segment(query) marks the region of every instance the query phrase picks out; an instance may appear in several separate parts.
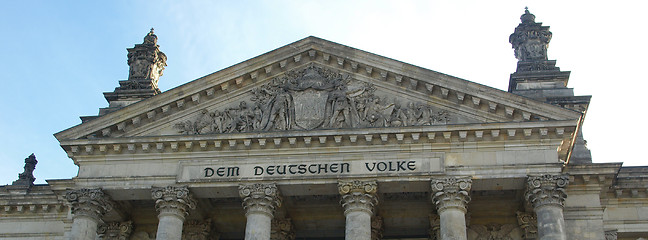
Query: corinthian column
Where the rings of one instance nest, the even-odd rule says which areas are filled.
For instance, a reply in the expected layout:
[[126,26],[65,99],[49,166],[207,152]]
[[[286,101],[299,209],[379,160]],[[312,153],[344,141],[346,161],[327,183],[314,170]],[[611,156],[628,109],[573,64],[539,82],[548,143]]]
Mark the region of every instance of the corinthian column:
[[105,195],[101,189],[79,189],[66,192],[66,199],[71,205],[71,211],[73,219],[71,234],[71,240],[82,240],[95,239],[97,236],[97,229],[103,215],[110,210],[111,210],[114,204],[109,196]]
[[243,206],[246,212],[246,217],[247,219],[245,233],[245,240],[269,240],[271,235],[271,223],[276,209],[281,206],[281,199],[279,190],[275,184],[264,184],[259,183],[255,184],[247,184],[239,186],[239,194],[243,201]]
[[185,218],[188,214],[188,210],[195,208],[195,201],[186,186],[182,187],[174,186],[169,186],[162,188],[152,188],[152,197],[155,201],[159,222],[156,237],[157,240],[181,240],[183,225]]
[[431,180],[432,192],[432,200],[436,207],[440,220],[440,236],[442,240],[466,240],[467,238],[465,217],[467,210],[467,203],[471,200],[469,196],[472,182],[470,178],[466,177],[459,178],[451,177],[446,178],[436,179]]
[[537,216],[538,232],[538,239],[543,240],[565,240],[566,236],[563,212],[564,202],[567,196],[564,188],[567,186],[569,181],[567,175],[543,175],[539,176],[529,176],[527,183],[527,191],[525,195],[527,201],[532,205]]
[[345,236],[345,240],[370,240],[372,231],[371,226],[371,217],[373,214],[373,209],[378,203],[376,196],[377,189],[377,185],[376,181],[365,181],[353,180],[351,181],[340,181],[338,185],[339,192],[342,196],[341,202],[344,209],[344,214],[346,219]]

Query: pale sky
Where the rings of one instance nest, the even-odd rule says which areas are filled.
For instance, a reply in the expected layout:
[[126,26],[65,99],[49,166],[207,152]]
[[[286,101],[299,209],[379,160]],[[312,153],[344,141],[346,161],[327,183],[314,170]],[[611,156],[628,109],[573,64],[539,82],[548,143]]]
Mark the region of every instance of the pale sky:
[[5,1],[0,9],[0,79],[2,86],[0,103],[0,185],[11,184],[22,170],[24,159],[34,152],[39,162],[34,173],[38,183],[45,183],[45,179],[68,179],[75,176],[78,169],[60,147],[53,134],[80,123],[79,116],[97,115],[98,109],[107,105],[102,93],[113,91],[119,80],[127,79],[126,49],[140,42],[153,26],[161,49],[168,57],[168,65],[158,85],[164,91],[311,35],[429,69],[504,90],[508,87],[509,74],[515,71],[516,63],[508,38],[520,21],[525,6],[554,33],[548,54],[563,71],[571,71],[569,86],[575,89],[576,95],[593,95],[584,125],[584,133],[595,162],[625,162],[624,166],[648,165],[643,152],[643,138],[648,132],[642,124],[645,112],[641,106],[648,82],[643,70],[648,68],[648,38],[645,13],[648,1],[349,1],[123,1]]

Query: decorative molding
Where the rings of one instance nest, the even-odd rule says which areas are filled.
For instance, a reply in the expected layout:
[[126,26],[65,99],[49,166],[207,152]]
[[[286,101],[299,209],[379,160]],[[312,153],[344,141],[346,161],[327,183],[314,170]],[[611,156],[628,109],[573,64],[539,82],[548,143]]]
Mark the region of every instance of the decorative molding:
[[484,225],[470,225],[468,228],[473,231],[479,235],[473,240],[515,240],[520,239],[511,235],[511,231],[519,227],[514,224],[503,224],[491,223]]
[[98,227],[97,232],[99,239],[106,240],[129,240],[131,234],[133,230],[133,225],[132,221],[127,221],[123,222],[110,222],[102,224]]
[[273,219],[271,223],[271,227],[270,240],[294,240],[295,238],[295,233],[294,228],[292,224],[291,219],[287,218],[285,219]]
[[430,225],[429,236],[429,240],[441,240],[440,231],[440,216],[436,214],[430,214],[429,217]]
[[183,226],[182,236],[182,240],[211,240],[218,239],[218,237],[210,236],[214,234],[212,234],[212,219],[208,219],[203,221],[194,220],[190,220],[184,223]]
[[109,196],[104,194],[104,192],[100,189],[79,189],[77,190],[71,190],[67,191],[65,196],[66,200],[70,203],[71,207],[71,212],[74,217],[83,216],[91,218],[100,223],[102,217],[109,211],[112,210],[115,205]]
[[527,189],[525,195],[526,200],[535,208],[548,205],[558,206],[563,209],[564,205],[564,202],[567,197],[565,189],[569,183],[569,179],[567,175],[555,175],[545,174],[547,175],[533,176],[529,176],[527,180]]
[[377,182],[375,181],[347,180],[349,181],[338,181],[338,188],[339,192],[342,196],[341,203],[343,208],[345,209],[344,213],[346,216],[349,212],[356,211],[363,211],[373,215],[373,208],[378,205],[378,200],[376,195],[377,191]]
[[155,201],[155,205],[156,209],[160,215],[173,215],[180,218],[184,220],[184,219],[189,213],[189,209],[194,209],[196,206],[196,202],[186,186],[166,186],[168,187],[156,188],[152,188],[152,197]]
[[523,239],[536,239],[538,231],[537,227],[537,217],[535,213],[525,212],[518,212],[520,211],[516,212],[517,220],[519,227],[524,230]]
[[253,184],[245,184],[239,185],[239,195],[243,200],[243,207],[246,211],[246,216],[253,213],[259,213],[268,215],[272,218],[276,209],[280,207],[282,203],[282,199],[278,188],[275,183],[268,184],[258,183]]
[[381,240],[383,237],[384,228],[383,223],[383,218],[380,216],[375,216],[372,218],[371,225],[371,240]]
[[459,209],[465,213],[467,210],[467,205],[471,199],[469,195],[472,183],[471,177],[445,177],[447,178],[432,179],[431,183],[432,191],[432,202],[436,205],[438,213],[449,208],[455,208]]
[[617,240],[617,230],[615,229],[616,230],[611,230],[605,231],[605,240]]

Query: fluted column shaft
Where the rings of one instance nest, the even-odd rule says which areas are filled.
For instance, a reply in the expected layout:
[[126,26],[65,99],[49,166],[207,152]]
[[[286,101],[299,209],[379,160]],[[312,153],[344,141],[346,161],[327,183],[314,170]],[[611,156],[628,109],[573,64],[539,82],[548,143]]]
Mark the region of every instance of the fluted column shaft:
[[114,204],[113,203],[109,196],[105,195],[101,189],[79,189],[66,192],[66,199],[71,205],[71,209],[73,220],[70,240],[94,240],[97,236],[97,229],[103,215],[112,209]]
[[440,236],[442,240],[467,240],[465,215],[467,211],[467,203],[471,200],[469,195],[472,182],[470,178],[466,177],[461,178],[449,177],[448,178],[434,179],[431,181],[432,191],[432,200],[436,207],[440,220]]
[[377,189],[377,185],[376,181],[364,181],[354,180],[352,181],[340,181],[338,185],[339,191],[342,196],[341,203],[344,209],[344,214],[346,219],[345,236],[345,240],[370,240],[372,231],[371,226],[371,218],[373,214],[373,209],[378,203],[376,196]]
[[243,206],[246,212],[246,217],[247,219],[245,233],[245,240],[269,240],[271,235],[271,224],[275,210],[281,206],[282,199],[276,184],[264,184],[258,183],[256,184],[247,184],[239,186],[239,194],[243,201]]
[[564,188],[567,186],[569,181],[567,175],[543,175],[539,176],[529,176],[527,183],[527,191],[525,195],[528,202],[532,205],[537,216],[538,232],[538,240],[565,240],[566,236],[563,212],[564,202],[567,196]]
[[157,240],[181,240],[182,236],[182,231],[185,218],[188,214],[188,210],[195,208],[195,201],[187,187],[169,186],[162,188],[152,188],[152,197],[156,202],[156,209],[158,212],[158,216],[159,222],[156,237]]

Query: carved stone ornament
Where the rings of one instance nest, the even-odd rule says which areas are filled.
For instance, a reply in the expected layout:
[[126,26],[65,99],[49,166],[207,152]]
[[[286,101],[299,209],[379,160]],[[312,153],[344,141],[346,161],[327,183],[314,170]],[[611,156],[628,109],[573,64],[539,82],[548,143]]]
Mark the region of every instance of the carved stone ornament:
[[569,182],[568,175],[546,175],[536,176],[529,176],[527,180],[527,188],[525,196],[528,202],[535,208],[548,205],[553,205],[561,207],[564,207],[564,202],[567,197],[565,189]]
[[280,207],[282,203],[282,199],[278,188],[275,183],[269,184],[256,183],[254,184],[247,184],[239,185],[239,195],[243,200],[243,206],[246,211],[246,216],[252,213],[260,213],[269,215],[272,218],[276,209]]
[[371,227],[371,239],[374,240],[379,240],[383,238],[383,234],[384,230],[383,225],[383,218],[379,216],[376,216],[372,218]]
[[100,221],[104,214],[113,209],[114,203],[107,194],[106,196],[101,189],[79,189],[77,190],[70,190],[66,192],[66,200],[70,203],[71,207],[71,212],[74,217],[82,216],[89,217],[93,219],[98,222]]
[[18,180],[15,181],[11,184],[15,186],[20,186],[31,187],[36,178],[33,176],[33,172],[35,169],[35,167],[38,162],[36,159],[35,155],[33,153],[27,158],[26,158],[24,162],[25,162],[24,169],[23,173],[20,173],[19,176]]
[[159,45],[157,45],[157,37],[152,30],[145,36],[142,44],[136,44],[134,48],[128,48],[128,60],[127,62],[130,68],[128,82],[129,83],[119,87],[124,90],[133,89],[158,89],[157,84],[159,79],[163,74],[167,59],[166,55],[159,50]]
[[237,106],[213,111],[204,110],[194,119],[178,123],[174,126],[180,133],[191,134],[225,133],[294,130],[329,129],[349,128],[414,126],[447,124],[449,120],[448,112],[439,111],[427,104],[412,102],[401,104],[395,100],[391,100],[375,95],[375,88],[372,84],[352,80],[349,75],[337,73],[311,64],[301,71],[289,71],[283,77],[275,78],[260,87],[252,89],[251,101],[240,101]]
[[609,231],[605,231],[605,240],[617,240],[617,230],[607,230]]
[[501,225],[503,224],[490,223],[492,224],[480,225],[472,225],[468,228],[476,233],[476,237],[468,239],[481,240],[515,240],[519,239],[519,236],[513,236],[512,231],[518,227],[514,224],[507,224]]
[[97,232],[99,239],[106,240],[126,240],[130,239],[130,236],[133,230],[133,226],[132,221],[127,221],[125,222],[111,222],[103,224],[98,227]]
[[434,179],[431,181],[432,191],[432,201],[436,206],[438,211],[440,212],[448,208],[457,208],[461,210],[465,213],[467,210],[467,205],[471,199],[469,195],[472,183],[471,179],[467,177],[458,178],[454,177],[446,177],[448,178]]
[[516,212],[518,224],[520,228],[522,228],[524,232],[523,236],[523,239],[536,239],[538,230],[537,229],[537,218],[535,214],[536,213],[522,212]]
[[291,219],[287,218],[288,219],[273,219],[271,223],[271,229],[270,240],[294,240],[295,238],[295,234]]
[[510,35],[509,40],[515,50],[515,57],[520,61],[540,61],[547,60],[547,51],[549,43],[552,37],[552,34],[549,30],[549,26],[542,26],[542,23],[535,23],[535,16],[525,9],[525,13],[521,17],[521,23],[516,28],[513,34]]
[[430,224],[429,237],[430,240],[441,240],[440,233],[440,216],[436,214],[430,214],[429,217]]
[[190,220],[183,224],[182,240],[207,240],[214,239],[210,237],[212,229],[211,223],[212,223],[211,219],[204,220],[206,221]]
[[196,206],[196,202],[186,186],[169,186],[161,188],[152,188],[152,197],[155,201],[156,210],[158,211],[160,215],[167,214],[175,215],[183,220],[188,214],[189,209],[194,209]]
[[338,184],[338,188],[339,192],[342,196],[341,203],[345,211],[345,216],[348,212],[355,211],[364,211],[373,214],[373,208],[378,204],[378,200],[376,196],[377,188],[377,181],[368,181],[352,180],[350,181],[340,181]]

